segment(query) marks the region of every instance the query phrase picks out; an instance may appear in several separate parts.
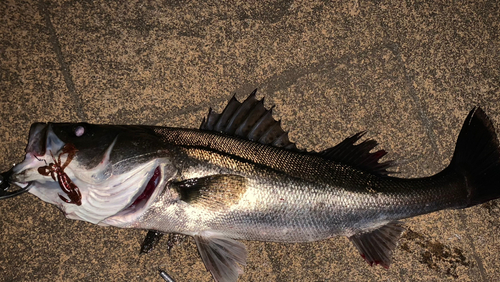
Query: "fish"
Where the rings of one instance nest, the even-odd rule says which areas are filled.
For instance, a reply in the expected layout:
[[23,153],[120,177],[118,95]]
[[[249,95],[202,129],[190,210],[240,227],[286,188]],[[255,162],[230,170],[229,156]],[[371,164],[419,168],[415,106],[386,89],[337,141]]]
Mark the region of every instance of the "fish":
[[14,166],[8,178],[8,182],[59,208],[67,218],[105,226],[150,230],[153,235],[149,240],[154,241],[154,232],[182,234],[193,237],[202,260],[215,281],[234,282],[243,272],[247,257],[246,247],[240,240],[250,240],[292,243],[317,241],[337,236],[347,236],[368,264],[389,267],[392,262],[392,254],[405,228],[401,220],[445,209],[463,209],[500,198],[500,152],[498,139],[492,122],[479,106],[471,110],[462,126],[450,164],[436,175],[420,178],[400,178],[392,175],[393,162],[381,160],[388,152],[374,148],[379,144],[373,139],[362,139],[366,132],[354,134],[335,146],[318,152],[299,149],[289,138],[281,123],[273,118],[272,109],[265,108],[263,99],[257,99],[255,90],[241,103],[233,96],[220,114],[210,109],[199,129],[138,125],[104,125],[84,123],[34,123],[31,127],[24,161]]

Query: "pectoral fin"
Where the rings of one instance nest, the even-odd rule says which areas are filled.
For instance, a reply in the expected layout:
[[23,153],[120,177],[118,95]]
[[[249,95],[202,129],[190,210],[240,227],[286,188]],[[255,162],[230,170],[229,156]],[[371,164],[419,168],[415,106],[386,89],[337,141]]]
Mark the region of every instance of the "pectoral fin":
[[233,282],[237,281],[238,276],[243,273],[243,269],[240,267],[245,265],[247,253],[245,245],[242,243],[232,239],[224,237],[220,235],[209,232],[202,232],[201,234],[194,236],[198,249],[206,268],[212,275],[216,282]]
[[247,188],[247,179],[238,175],[224,174],[222,175],[213,175],[205,177],[188,179],[175,183],[179,192],[181,200],[193,205],[199,206],[207,209],[219,211],[237,203]]
[[359,233],[354,235],[349,238],[359,251],[361,255],[370,265],[379,264],[385,268],[389,267],[392,261],[392,253],[396,246],[401,234],[404,230],[404,229],[399,222],[391,222],[371,231]]

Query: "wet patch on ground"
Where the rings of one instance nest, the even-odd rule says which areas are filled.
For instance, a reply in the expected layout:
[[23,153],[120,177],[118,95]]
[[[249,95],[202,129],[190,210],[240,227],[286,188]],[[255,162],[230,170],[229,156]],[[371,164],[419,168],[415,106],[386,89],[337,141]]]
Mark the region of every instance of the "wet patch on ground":
[[429,268],[451,277],[458,278],[457,268],[461,267],[469,267],[473,263],[464,255],[464,251],[456,247],[446,245],[438,241],[430,239],[426,236],[412,230],[408,229],[401,238],[401,243],[400,245],[401,249],[416,256],[420,262],[424,264]]

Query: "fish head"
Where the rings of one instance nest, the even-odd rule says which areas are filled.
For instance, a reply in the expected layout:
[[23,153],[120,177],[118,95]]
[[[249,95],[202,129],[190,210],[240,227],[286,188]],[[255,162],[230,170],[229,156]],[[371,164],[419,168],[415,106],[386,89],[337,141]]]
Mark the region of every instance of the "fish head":
[[[56,205],[68,218],[87,221],[95,224],[120,226],[136,220],[154,201],[162,192],[168,181],[177,173],[170,160],[170,151],[150,126],[93,125],[86,123],[35,123],[31,127],[24,161],[14,167],[11,183],[24,188],[29,186],[29,192],[46,202]],[[113,218],[109,223],[105,220]]]

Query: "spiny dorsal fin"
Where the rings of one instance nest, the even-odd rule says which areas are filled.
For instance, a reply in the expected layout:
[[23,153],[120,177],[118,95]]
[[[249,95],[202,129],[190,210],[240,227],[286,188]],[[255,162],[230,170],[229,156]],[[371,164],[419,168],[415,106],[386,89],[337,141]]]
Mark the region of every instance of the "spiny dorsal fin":
[[197,205],[212,210],[219,210],[230,206],[237,203],[247,188],[246,178],[238,175],[226,174],[228,175],[214,175],[205,177],[188,179],[174,183],[177,187],[181,200],[192,205]]
[[280,121],[276,121],[272,116],[272,108],[268,110],[264,106],[264,99],[256,100],[256,88],[245,101],[241,103],[233,96],[222,113],[218,114],[214,112],[210,109],[207,118],[204,119],[200,127],[201,130],[213,131],[229,135],[238,137],[259,143],[292,150],[296,150],[295,144],[289,141],[287,132],[282,129]]
[[365,171],[382,175],[386,175],[391,172],[386,170],[392,165],[392,161],[388,161],[379,163],[380,159],[388,153],[384,150],[380,150],[370,154],[370,150],[376,147],[378,143],[375,140],[371,139],[366,140],[356,145],[353,145],[367,132],[360,132],[347,138],[336,146],[319,152],[319,155],[326,159],[342,163]]
[[389,267],[392,261],[392,253],[396,246],[401,234],[404,230],[400,222],[391,222],[378,228],[367,232],[362,232],[349,237],[362,256],[371,266],[379,264],[385,268]]

